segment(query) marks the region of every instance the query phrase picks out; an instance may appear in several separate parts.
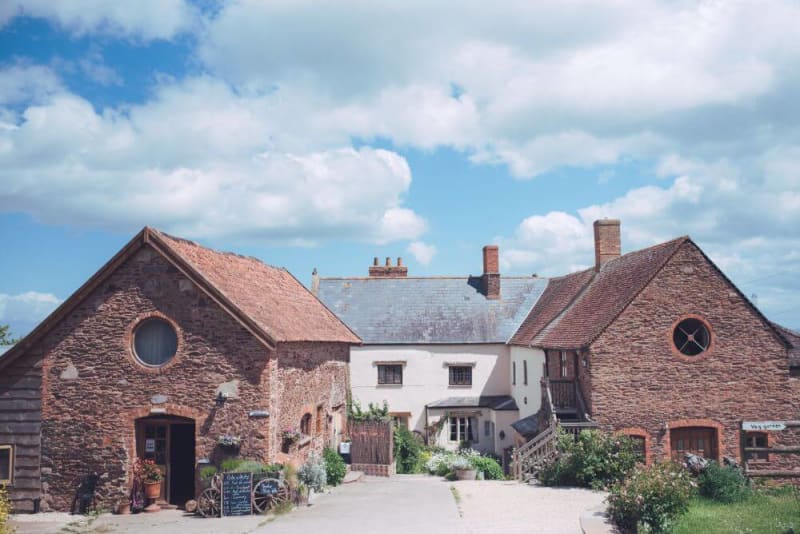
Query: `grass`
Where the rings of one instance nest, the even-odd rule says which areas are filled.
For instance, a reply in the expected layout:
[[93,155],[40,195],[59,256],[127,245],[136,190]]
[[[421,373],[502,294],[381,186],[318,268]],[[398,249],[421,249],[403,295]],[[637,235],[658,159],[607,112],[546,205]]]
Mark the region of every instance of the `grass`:
[[687,513],[681,517],[673,529],[673,534],[692,534],[701,532],[705,534],[771,534],[800,534],[800,495],[797,491],[786,490],[775,492],[758,492],[746,500],[738,503],[726,504],[713,501],[703,498],[697,498],[693,500]]

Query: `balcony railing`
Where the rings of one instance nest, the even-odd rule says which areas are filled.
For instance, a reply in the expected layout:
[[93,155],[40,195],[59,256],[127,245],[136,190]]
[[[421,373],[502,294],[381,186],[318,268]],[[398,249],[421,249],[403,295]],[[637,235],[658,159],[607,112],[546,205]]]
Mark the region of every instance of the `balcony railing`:
[[571,410],[577,410],[577,405],[576,384],[574,380],[560,379],[550,379],[549,384],[552,397],[553,405],[556,411]]

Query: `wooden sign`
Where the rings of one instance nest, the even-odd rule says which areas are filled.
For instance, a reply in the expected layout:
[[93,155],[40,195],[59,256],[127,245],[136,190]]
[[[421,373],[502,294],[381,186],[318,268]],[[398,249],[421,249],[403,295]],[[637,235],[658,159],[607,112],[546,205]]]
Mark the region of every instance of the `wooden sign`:
[[749,431],[780,431],[785,430],[786,426],[784,422],[776,421],[746,421],[742,423],[742,430]]
[[250,515],[252,512],[252,473],[246,472],[244,473],[224,473],[222,476],[222,516]]

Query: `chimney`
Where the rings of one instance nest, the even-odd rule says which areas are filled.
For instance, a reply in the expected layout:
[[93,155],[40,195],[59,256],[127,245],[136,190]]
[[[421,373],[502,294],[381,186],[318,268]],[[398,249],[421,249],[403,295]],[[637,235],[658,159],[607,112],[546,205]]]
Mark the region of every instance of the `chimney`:
[[381,266],[377,257],[375,257],[373,261],[373,265],[369,267],[369,276],[372,277],[395,278],[407,277],[407,267],[403,266],[401,257],[397,257],[397,265],[392,265],[391,258],[386,256],[385,265]]
[[314,295],[318,295],[319,288],[320,278],[316,267],[312,270],[311,291]]
[[599,272],[604,264],[609,261],[620,257],[621,253],[620,226],[620,221],[617,219],[604,219],[594,221],[595,262],[595,270]]
[[483,247],[483,266],[482,285],[484,294],[487,299],[499,299],[501,289],[500,284],[499,261],[499,247],[495,245],[488,245]]

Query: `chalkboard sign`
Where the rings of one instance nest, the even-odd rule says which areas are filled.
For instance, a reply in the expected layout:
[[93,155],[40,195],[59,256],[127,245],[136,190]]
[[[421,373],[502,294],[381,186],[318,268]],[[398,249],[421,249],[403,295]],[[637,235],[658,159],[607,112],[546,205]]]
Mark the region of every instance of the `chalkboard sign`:
[[280,488],[280,482],[276,479],[263,479],[256,487],[257,495],[262,496],[276,495]]
[[252,473],[224,473],[222,483],[222,516],[250,515],[252,512],[252,502],[251,498],[252,482]]

